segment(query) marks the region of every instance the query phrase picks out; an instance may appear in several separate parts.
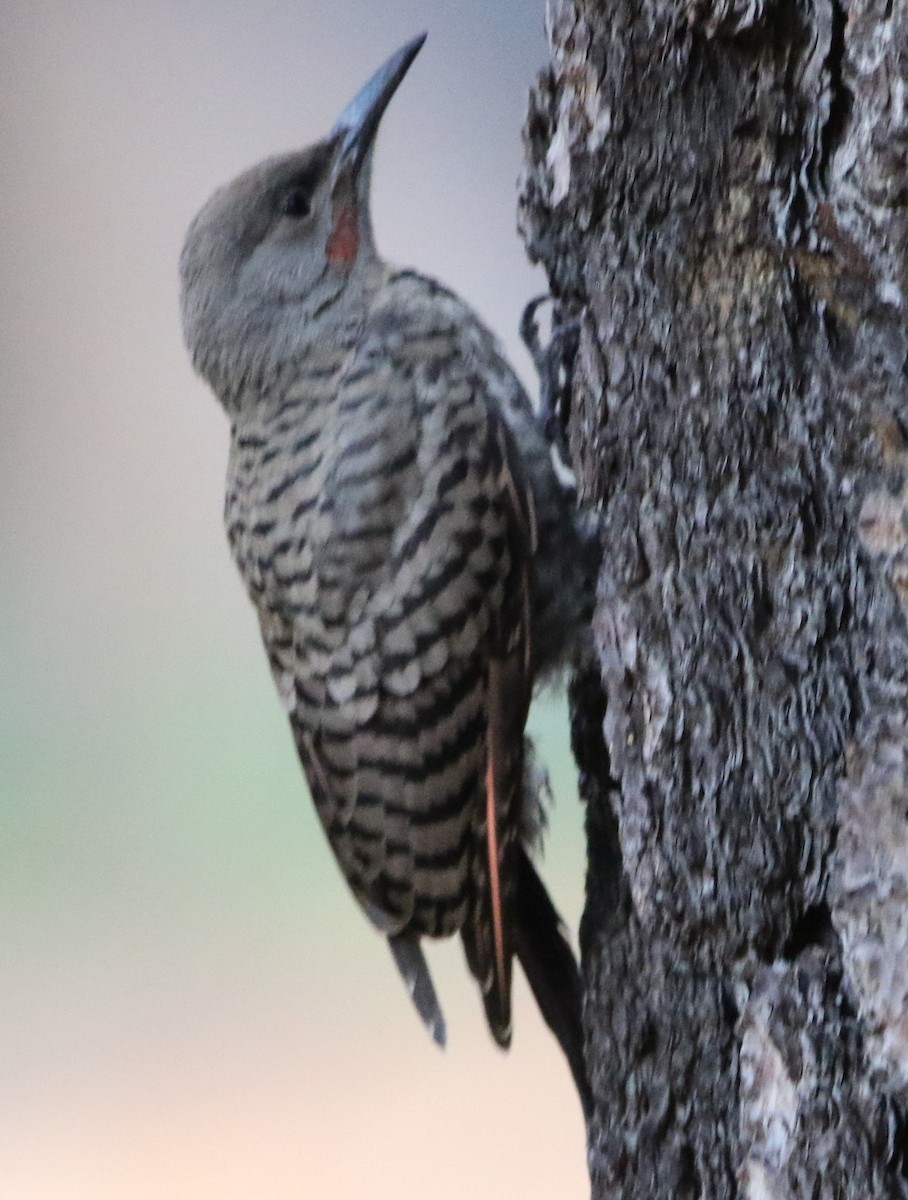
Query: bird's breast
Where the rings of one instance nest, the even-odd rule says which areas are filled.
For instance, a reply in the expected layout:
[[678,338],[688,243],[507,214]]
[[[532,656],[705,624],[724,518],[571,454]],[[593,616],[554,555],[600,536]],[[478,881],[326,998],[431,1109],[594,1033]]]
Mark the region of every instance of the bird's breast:
[[274,604],[290,616],[303,618],[314,610],[316,581],[313,566],[313,544],[318,541],[320,523],[325,519],[318,509],[330,443],[334,397],[331,374],[326,370],[323,377],[301,377],[279,400],[233,429],[224,516],[232,551],[253,599]]

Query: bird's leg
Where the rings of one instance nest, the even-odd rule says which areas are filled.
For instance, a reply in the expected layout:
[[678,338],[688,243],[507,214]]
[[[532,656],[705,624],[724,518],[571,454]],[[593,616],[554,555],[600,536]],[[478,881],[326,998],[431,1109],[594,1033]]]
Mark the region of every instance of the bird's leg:
[[388,943],[397,966],[418,1012],[434,1041],[443,1048],[446,1042],[446,1026],[437,998],[432,980],[418,938],[408,934],[388,935]]
[[532,358],[539,378],[540,404],[538,418],[547,439],[563,448],[569,409],[573,372],[573,364],[579,342],[581,319],[576,317],[562,319],[558,308],[554,307],[551,333],[546,346],[541,342],[536,312],[542,304],[553,299],[547,295],[539,295],[526,305],[520,321],[519,332]]

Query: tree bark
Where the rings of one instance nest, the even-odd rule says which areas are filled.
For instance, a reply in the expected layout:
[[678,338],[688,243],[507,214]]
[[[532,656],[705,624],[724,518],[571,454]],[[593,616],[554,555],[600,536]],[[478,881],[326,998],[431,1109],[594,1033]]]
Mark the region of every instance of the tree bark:
[[605,552],[594,623],[595,661],[573,684],[573,735],[587,811],[590,862],[581,942],[587,1058],[597,1105],[589,1143],[593,1197],[906,1198],[908,1193],[908,226],[908,0],[550,0],[551,62],[531,94],[519,219],[531,256],[545,265],[561,315],[582,318],[564,422],[583,500],[601,510]]

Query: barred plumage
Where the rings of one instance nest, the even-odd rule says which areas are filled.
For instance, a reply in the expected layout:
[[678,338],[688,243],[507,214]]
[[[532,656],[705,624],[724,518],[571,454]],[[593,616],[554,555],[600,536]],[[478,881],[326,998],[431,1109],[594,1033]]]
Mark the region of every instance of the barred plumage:
[[510,959],[518,952],[546,1016],[564,1046],[585,1102],[577,972],[554,911],[523,847],[524,727],[534,677],[570,653],[592,567],[591,549],[524,393],[488,330],[454,294],[416,272],[391,270],[374,251],[367,203],[371,144],[381,113],[421,44],[420,38],[392,57],[356,99],[326,141],[298,155],[269,160],[215,194],[190,228],[181,264],[184,328],[194,363],[216,391],[233,422],[225,515],[232,550],[255,606],[274,677],[321,821],[342,871],[369,918],[386,934],[418,1009],[439,1041],[445,1028],[417,939],[460,932],[496,1041],[510,1042]]

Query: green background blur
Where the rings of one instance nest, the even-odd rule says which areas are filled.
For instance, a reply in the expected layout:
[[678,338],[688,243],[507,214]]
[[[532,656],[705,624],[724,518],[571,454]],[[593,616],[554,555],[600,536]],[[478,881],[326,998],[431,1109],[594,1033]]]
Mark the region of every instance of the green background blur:
[[[504,1056],[492,1045],[457,942],[429,948],[450,1035],[442,1055],[422,1031],[384,947],[353,904],[315,821],[245,595],[229,559],[221,524],[227,422],[186,361],[178,325],[176,265],[185,225],[213,188],[262,156],[315,140],[384,57],[423,27],[431,36],[384,120],[375,169],[375,230],[387,257],[441,276],[473,303],[498,333],[528,384],[535,383],[515,331],[523,301],[544,288],[513,229],[526,90],[545,58],[542,0],[233,2],[5,2],[0,47],[0,1194],[3,1200],[276,1200],[286,1198],[580,1197],[586,1193],[582,1122],[566,1069],[522,982],[517,985],[514,1049]],[[569,758],[564,706],[547,700],[532,715],[558,800],[542,871],[573,930],[582,902],[582,819]]]

